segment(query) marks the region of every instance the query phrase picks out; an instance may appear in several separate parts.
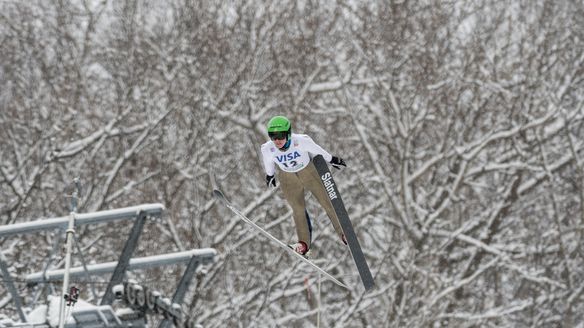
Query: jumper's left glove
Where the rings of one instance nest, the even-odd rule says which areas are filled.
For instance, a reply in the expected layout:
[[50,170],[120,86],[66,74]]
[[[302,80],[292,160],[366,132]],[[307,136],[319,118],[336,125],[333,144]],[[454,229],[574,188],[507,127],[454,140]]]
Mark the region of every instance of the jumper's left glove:
[[347,167],[345,162],[342,158],[334,156],[332,156],[332,158],[330,162],[333,167],[339,170],[341,169],[341,166]]
[[269,188],[271,184],[274,187],[276,187],[276,180],[274,175],[266,175],[266,183]]

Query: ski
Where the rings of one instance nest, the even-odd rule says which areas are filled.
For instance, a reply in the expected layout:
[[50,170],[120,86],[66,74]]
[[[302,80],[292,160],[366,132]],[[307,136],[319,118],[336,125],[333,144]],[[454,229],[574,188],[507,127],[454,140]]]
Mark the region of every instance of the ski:
[[296,252],[290,247],[253,222],[242,213],[229,202],[221,191],[215,188],[213,192],[216,198],[242,220],[250,226],[259,232],[264,236],[270,240],[276,245],[285,250],[294,256],[310,266],[329,280],[342,287],[349,289],[347,286],[338,280],[333,276],[321,268],[313,262]]
[[374,281],[351,222],[336,184],[333,179],[327,163],[321,155],[317,155],[313,159],[314,164],[331,201],[340,223],[342,229],[347,241],[351,254],[356,265],[361,279],[364,286],[367,291],[374,287]]

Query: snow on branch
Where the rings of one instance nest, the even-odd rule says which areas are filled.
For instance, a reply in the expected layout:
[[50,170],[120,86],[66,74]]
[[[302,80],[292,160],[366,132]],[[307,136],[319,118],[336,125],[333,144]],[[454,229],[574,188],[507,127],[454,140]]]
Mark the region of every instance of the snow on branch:
[[454,238],[479,248],[486,252],[494,255],[501,259],[501,265],[510,269],[518,273],[526,279],[533,282],[550,285],[563,289],[567,289],[566,285],[548,278],[538,276],[526,271],[513,262],[505,252],[493,246],[488,245],[481,241],[461,233],[453,235],[452,232],[441,230],[430,230],[429,234],[433,236],[448,238]]
[[469,284],[482,274],[488,269],[494,266],[499,262],[500,258],[496,257],[485,265],[479,269],[475,271],[472,275],[459,281],[453,285],[443,290],[431,299],[429,303],[425,307],[428,312],[440,299],[464,286]]
[[441,314],[436,317],[437,320],[446,319],[458,319],[468,321],[472,321],[493,319],[503,317],[515,313],[523,311],[531,306],[535,303],[531,300],[526,301],[514,302],[512,304],[506,305],[499,307],[490,309],[485,312],[479,314],[459,312],[457,313],[449,313]]

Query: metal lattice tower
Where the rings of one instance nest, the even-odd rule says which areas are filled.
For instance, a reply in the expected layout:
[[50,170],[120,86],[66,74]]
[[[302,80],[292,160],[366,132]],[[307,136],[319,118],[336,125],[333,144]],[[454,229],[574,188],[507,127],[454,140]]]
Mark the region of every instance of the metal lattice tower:
[[[144,316],[146,312],[157,310],[164,318],[158,327],[167,327],[172,323],[191,327],[193,322],[180,311],[180,306],[199,266],[213,263],[217,251],[209,248],[155,255],[139,258],[132,258],[147,219],[161,217],[164,211],[163,204],[144,204],[136,206],[90,213],[76,213],[77,205],[77,194],[73,194],[70,216],[42,219],[0,227],[0,238],[7,238],[12,236],[58,229],[67,231],[67,251],[70,256],[74,241],[75,228],[85,225],[103,224],[118,221],[133,221],[133,226],[117,261],[104,263],[87,265],[84,259],[82,267],[70,267],[69,261],[64,269],[45,270],[27,275],[24,279],[28,285],[51,282],[63,281],[63,290],[59,297],[50,297],[46,311],[56,311],[57,303],[60,312],[58,326],[66,328],[99,326],[106,327],[132,326],[136,327],[145,326]],[[185,263],[186,267],[172,298],[166,298],[156,291],[146,291],[145,287],[123,280],[127,271],[178,264]],[[66,303],[77,302],[76,295],[72,294],[68,283],[70,278],[95,276],[96,275],[112,275],[99,305],[84,303],[84,307],[73,307],[69,309],[69,320],[63,320],[63,313]],[[7,289],[11,295],[20,320],[10,325],[14,327],[57,327],[54,322],[36,323],[27,322],[23,304],[8,270],[9,265],[4,255],[0,251],[0,271]],[[133,310],[133,315],[119,316],[111,306],[115,299],[124,301],[128,308]]]

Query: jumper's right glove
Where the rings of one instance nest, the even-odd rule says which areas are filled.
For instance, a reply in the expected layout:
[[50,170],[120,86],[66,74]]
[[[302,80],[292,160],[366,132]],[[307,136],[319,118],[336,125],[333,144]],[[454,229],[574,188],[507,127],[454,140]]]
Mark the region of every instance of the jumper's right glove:
[[276,187],[276,180],[274,175],[266,175],[266,182],[268,187],[270,187],[270,183],[273,187]]
[[332,158],[330,162],[333,167],[339,170],[341,169],[341,166],[347,167],[345,162],[342,158],[334,156],[332,156]]

